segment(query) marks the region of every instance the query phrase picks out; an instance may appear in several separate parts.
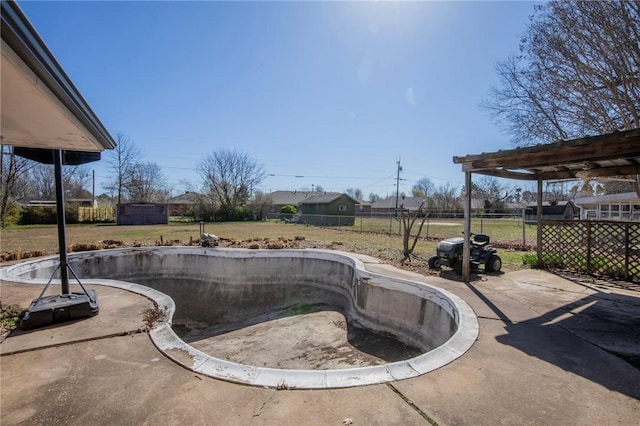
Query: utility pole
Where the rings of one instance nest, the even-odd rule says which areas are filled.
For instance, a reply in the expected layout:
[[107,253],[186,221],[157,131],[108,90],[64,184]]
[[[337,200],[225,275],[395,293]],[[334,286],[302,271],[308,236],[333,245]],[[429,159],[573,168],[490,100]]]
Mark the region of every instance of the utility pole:
[[402,168],[400,164],[400,158],[397,162],[397,169],[396,190],[396,195],[395,208],[395,212],[396,218],[398,215],[398,209],[399,189],[400,173],[402,170]]

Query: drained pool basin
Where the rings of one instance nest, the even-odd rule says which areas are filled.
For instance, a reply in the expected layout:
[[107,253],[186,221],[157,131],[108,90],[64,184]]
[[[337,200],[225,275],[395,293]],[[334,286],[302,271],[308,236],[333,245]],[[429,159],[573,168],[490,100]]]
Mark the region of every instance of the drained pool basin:
[[[123,288],[149,297],[166,313],[150,332],[150,336],[157,348],[174,361],[198,373],[225,380],[259,386],[306,389],[346,387],[386,382],[418,376],[450,363],[469,349],[478,337],[478,321],[471,308],[460,298],[442,289],[423,283],[367,271],[364,264],[356,255],[328,250],[257,250],[187,247],[155,247],[107,250],[69,254],[69,263],[84,284],[99,284]],[[256,323],[276,312],[281,312],[292,306],[332,306],[359,327],[387,336],[392,336],[404,345],[419,349],[420,355],[399,361],[363,367],[330,369],[283,369],[244,364],[217,357],[196,348],[182,340],[172,328],[172,322],[185,316],[194,321],[220,326]],[[0,277],[7,280],[38,284],[45,284],[58,266],[57,258],[52,257],[11,266],[0,271]]]

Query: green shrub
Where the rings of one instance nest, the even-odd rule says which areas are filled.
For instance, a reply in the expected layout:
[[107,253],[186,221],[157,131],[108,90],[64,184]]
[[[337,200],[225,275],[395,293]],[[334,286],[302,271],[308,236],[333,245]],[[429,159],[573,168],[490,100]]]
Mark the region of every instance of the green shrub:
[[22,209],[17,203],[9,202],[5,210],[3,217],[2,228],[11,225],[15,225],[19,223],[20,218]]
[[[18,225],[50,224],[57,224],[57,211],[56,206],[26,206],[21,209],[18,221]],[[65,222],[68,224],[74,224],[78,223],[78,203],[69,203],[65,205]]]
[[297,210],[295,206],[291,205],[283,205],[285,206],[281,207],[280,212],[281,219],[290,219],[296,214]]
[[285,214],[292,215],[296,214],[297,210],[295,206],[291,205],[285,205],[280,209],[280,213]]
[[536,254],[525,254],[522,256],[522,260],[523,264],[528,265],[533,268],[536,268],[540,266],[539,263],[538,258]]
[[238,221],[242,221],[253,220],[253,213],[248,206],[240,206],[235,208],[225,207],[220,207],[215,210],[213,217],[213,221],[222,222]]
[[244,221],[253,220],[253,211],[247,206],[240,206],[235,209],[234,214],[232,220],[235,221]]
[[217,211],[216,206],[212,203],[199,202],[191,207],[191,212],[193,216],[194,220],[198,221],[211,222],[215,220],[216,212]]
[[46,224],[57,224],[56,207],[54,206],[27,206],[22,209],[18,224],[21,225]]
[[18,326],[24,310],[17,305],[3,305],[0,301],[0,329],[2,332],[14,330]]

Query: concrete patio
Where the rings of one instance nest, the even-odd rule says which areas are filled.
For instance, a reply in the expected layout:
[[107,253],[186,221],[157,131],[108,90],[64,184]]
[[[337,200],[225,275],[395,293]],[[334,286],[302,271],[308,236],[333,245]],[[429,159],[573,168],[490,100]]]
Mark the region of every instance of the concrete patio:
[[[282,390],[234,384],[199,375],[172,362],[156,349],[145,331],[144,311],[154,306],[145,297],[110,287],[86,286],[99,292],[100,314],[96,317],[28,332],[14,332],[0,345],[1,357],[0,424],[21,424],[335,424],[373,425],[410,424],[577,424],[607,424],[636,425],[640,416],[640,369],[634,367],[640,358],[640,293],[593,280],[572,281],[544,271],[526,270],[482,277],[469,283],[413,273],[377,263],[365,263],[368,270],[385,273],[394,268],[394,274],[439,286],[463,298],[479,316],[480,337],[466,354],[438,370],[416,378],[371,386],[322,390]],[[2,304],[26,306],[41,291],[37,286],[1,282]]]

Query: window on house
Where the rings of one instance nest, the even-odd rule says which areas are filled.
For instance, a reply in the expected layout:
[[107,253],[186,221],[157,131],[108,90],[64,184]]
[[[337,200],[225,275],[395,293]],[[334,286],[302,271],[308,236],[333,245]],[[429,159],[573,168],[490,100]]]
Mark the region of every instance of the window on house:
[[339,207],[339,211],[342,212],[346,212],[347,210],[347,206],[343,204],[340,204]]

